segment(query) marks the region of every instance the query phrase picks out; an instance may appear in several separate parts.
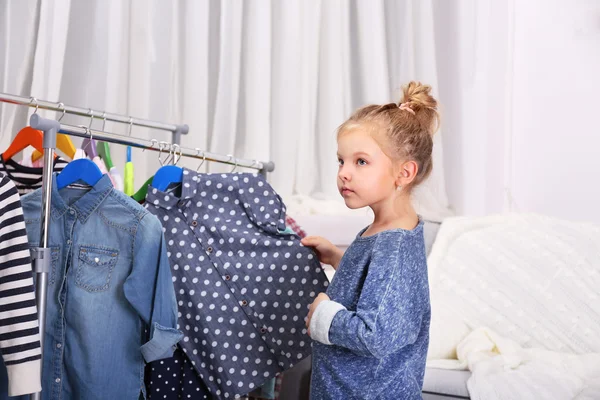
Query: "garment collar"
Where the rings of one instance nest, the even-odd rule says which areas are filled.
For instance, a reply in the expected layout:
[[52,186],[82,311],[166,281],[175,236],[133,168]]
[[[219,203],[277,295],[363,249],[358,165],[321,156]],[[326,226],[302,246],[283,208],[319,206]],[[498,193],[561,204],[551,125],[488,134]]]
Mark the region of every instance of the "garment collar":
[[66,213],[71,208],[75,210],[79,219],[84,223],[89,217],[101,204],[114,188],[107,174],[104,174],[100,180],[85,194],[69,207],[62,197],[58,190],[56,176],[57,178],[58,173],[54,173],[52,183],[52,201],[53,215],[56,217],[60,217]]
[[155,188],[151,184],[148,188],[146,199],[147,203],[169,210],[174,207],[185,208],[191,200],[196,195],[198,183],[200,182],[200,176],[196,171],[185,168],[183,168],[183,173],[181,191],[181,197],[177,197],[172,193],[163,192]]

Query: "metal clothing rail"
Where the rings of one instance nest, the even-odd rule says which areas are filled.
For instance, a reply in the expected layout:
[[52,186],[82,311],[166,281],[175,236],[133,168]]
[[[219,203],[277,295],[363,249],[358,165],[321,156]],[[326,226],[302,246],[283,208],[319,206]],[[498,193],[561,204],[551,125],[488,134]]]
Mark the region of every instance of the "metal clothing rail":
[[[216,162],[238,167],[257,169],[263,174],[273,171],[275,166],[271,161],[267,162],[237,158],[232,155],[224,155],[203,151],[197,148],[193,149],[182,147],[176,144],[172,144],[167,142],[161,142],[154,139],[146,139],[120,135],[111,133],[93,130],[83,126],[76,126],[60,124],[59,133],[67,134],[73,136],[97,140],[129,146],[140,149],[153,151],[168,154],[178,159],[182,157],[194,158],[203,161],[207,161]],[[41,131],[43,126],[41,121],[46,119],[41,118],[38,114],[31,115],[30,126]]]
[[181,125],[169,124],[127,116],[100,111],[65,105],[61,102],[52,102],[44,100],[39,100],[34,97],[26,97],[0,92],[0,102],[10,103],[32,107],[39,109],[62,112],[61,120],[65,114],[76,115],[91,118],[96,118],[103,121],[117,122],[129,125],[129,133],[130,135],[132,126],[137,126],[169,131],[172,133],[171,143],[180,144],[180,135],[189,133],[189,127],[185,124]]

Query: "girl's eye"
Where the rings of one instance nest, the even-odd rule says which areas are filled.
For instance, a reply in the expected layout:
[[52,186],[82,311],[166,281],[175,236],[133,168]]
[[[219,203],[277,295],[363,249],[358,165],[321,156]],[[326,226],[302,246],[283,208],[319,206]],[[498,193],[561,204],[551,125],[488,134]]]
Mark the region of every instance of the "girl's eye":
[[367,165],[367,163],[364,159],[360,158],[362,159],[358,159],[357,162],[358,165]]
[[344,163],[342,159],[338,159],[338,165],[342,166]]

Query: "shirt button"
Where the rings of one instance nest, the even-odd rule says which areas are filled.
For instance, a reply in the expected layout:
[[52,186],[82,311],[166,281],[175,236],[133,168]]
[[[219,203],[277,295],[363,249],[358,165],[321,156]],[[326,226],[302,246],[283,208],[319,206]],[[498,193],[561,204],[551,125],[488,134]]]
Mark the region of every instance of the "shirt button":
[[260,330],[262,334],[263,332],[263,334],[267,332],[267,328],[264,328],[264,327]]
[[231,279],[230,275],[227,275],[223,278],[227,281],[229,281]]
[[55,346],[60,349],[62,347],[61,343],[59,343]]
[[74,215],[75,213],[75,211],[71,209],[70,211],[69,211],[71,215]]
[[208,247],[207,250],[208,253],[210,253],[214,250],[213,249],[212,247]]
[[56,383],[60,383],[61,381],[61,379],[60,378],[56,378],[55,381]]
[[192,222],[192,226],[196,227],[198,224],[199,223],[195,220],[193,221]]
[[242,306],[247,306],[248,304],[249,303],[245,300],[242,300],[241,303]]

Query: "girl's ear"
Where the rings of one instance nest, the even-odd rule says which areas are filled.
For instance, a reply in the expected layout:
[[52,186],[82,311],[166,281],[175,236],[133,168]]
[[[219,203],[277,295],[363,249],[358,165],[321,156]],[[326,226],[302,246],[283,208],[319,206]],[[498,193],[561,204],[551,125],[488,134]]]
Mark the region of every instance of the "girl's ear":
[[401,163],[397,173],[396,182],[396,186],[405,187],[411,183],[415,178],[418,172],[418,164],[414,161],[406,161]]

